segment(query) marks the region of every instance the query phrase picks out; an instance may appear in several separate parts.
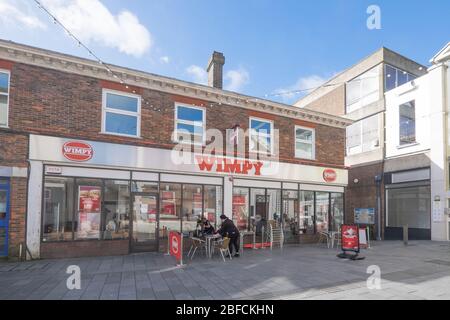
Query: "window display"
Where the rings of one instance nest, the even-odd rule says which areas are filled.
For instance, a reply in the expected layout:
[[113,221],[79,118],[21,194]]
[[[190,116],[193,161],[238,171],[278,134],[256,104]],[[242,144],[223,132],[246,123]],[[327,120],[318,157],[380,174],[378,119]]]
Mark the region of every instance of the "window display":
[[233,188],[233,198],[232,209],[233,221],[239,230],[247,230],[249,226],[248,224],[249,220],[249,190],[246,188]]

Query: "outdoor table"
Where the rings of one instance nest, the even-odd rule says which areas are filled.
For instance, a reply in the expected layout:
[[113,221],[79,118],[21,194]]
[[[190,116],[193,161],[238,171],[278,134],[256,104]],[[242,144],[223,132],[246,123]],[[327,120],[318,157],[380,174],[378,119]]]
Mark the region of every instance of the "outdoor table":
[[217,239],[221,238],[221,235],[219,234],[216,234],[212,235],[207,235],[205,236],[208,259],[212,257],[212,241]]

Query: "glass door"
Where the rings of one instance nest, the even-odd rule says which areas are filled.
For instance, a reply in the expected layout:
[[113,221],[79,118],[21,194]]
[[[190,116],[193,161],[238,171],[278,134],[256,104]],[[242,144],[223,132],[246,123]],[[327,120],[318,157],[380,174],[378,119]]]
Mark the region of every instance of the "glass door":
[[324,232],[328,232],[329,230],[329,207],[330,201],[329,196],[330,194],[326,192],[316,192],[316,232],[318,233],[323,231]]
[[145,251],[157,251],[157,242],[158,219],[159,215],[158,210],[158,193],[150,193],[148,194],[134,194],[133,204],[132,251],[136,252]]
[[0,256],[8,256],[8,238],[9,216],[9,185],[5,184],[0,184]]
[[282,221],[284,232],[285,240],[288,242],[294,242],[298,239],[297,236],[299,233],[299,214],[298,210],[299,206],[298,197],[298,190],[284,190],[283,193],[283,214]]

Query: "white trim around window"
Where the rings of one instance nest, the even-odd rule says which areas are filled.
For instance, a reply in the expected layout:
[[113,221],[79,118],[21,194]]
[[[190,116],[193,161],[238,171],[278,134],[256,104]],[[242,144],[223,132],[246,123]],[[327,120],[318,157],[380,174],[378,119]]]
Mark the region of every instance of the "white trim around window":
[[0,120],[0,127],[3,128],[8,128],[9,124],[9,108],[10,100],[11,74],[10,70],[2,69],[0,69],[0,73],[3,73],[7,75],[8,77],[8,84],[7,93],[0,93],[1,96],[6,96],[7,99],[6,104],[6,120],[4,124]]
[[[125,92],[108,89],[103,89],[102,96],[102,122],[101,133],[104,134],[122,136],[126,137],[139,138],[141,137],[141,96],[135,94],[125,93]],[[137,119],[136,135],[119,133],[110,132],[106,131],[106,113],[113,113],[113,114],[129,116],[136,117]],[[107,94],[112,94],[137,99],[137,112],[129,111],[122,110],[113,108],[108,108],[106,103],[107,101]]]
[[[174,128],[173,133],[174,131],[173,142],[176,143],[181,143],[197,145],[206,145],[206,109],[202,107],[186,104],[176,102],[174,110]],[[190,141],[179,141],[178,136],[178,124],[182,124],[189,125],[196,127],[202,127],[202,134],[201,143]],[[202,123],[200,126],[198,122],[193,121],[178,119],[178,108],[181,107],[188,109],[192,109],[202,111]]]
[[[300,159],[315,160],[316,160],[316,152],[315,133],[315,129],[313,128],[296,125],[294,131],[294,139],[295,147],[294,145],[295,151],[295,157]],[[311,155],[310,157],[306,157],[300,156],[297,147],[297,143],[301,143],[311,145]],[[300,129],[312,132],[312,139],[311,141],[297,138],[297,130]]]
[[273,155],[274,153],[274,124],[272,120],[262,118],[254,117],[249,117],[249,152],[262,154],[266,154],[267,153],[263,150],[257,149],[259,150],[254,150],[251,148],[253,132],[252,125],[252,120],[263,122],[270,124],[270,135],[259,133],[258,134],[258,135],[262,135],[266,137],[270,138],[270,154]]

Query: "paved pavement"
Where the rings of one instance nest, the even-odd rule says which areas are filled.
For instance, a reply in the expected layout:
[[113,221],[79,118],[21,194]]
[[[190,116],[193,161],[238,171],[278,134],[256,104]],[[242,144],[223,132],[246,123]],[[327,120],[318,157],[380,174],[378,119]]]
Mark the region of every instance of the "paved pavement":
[[[0,263],[0,300],[9,299],[109,299],[218,299],[222,300],[241,299],[450,299],[450,243],[422,241],[410,243],[407,248],[400,242],[382,242],[374,244],[371,249],[361,252],[367,259],[360,261],[336,259],[337,249],[328,249],[322,245],[287,246],[283,249],[246,250],[244,255],[225,263],[217,257],[210,260],[199,254],[183,268],[175,267],[174,258],[155,253],[136,254],[126,256],[33,261],[20,263]],[[66,271],[69,265],[78,265],[81,270],[81,289],[67,290],[66,280],[70,276]],[[367,266],[378,265],[381,271],[381,289],[367,289]]]

